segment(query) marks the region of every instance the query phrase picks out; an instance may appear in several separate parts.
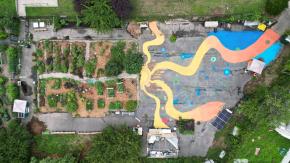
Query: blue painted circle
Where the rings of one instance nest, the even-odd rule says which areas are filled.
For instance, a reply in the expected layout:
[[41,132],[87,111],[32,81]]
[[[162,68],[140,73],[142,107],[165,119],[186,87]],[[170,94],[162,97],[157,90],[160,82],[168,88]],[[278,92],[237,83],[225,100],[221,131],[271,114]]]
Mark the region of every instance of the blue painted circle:
[[215,57],[211,57],[210,61],[211,59],[211,62],[216,62],[217,58]]
[[224,69],[224,75],[229,76],[231,74],[231,70],[229,69]]

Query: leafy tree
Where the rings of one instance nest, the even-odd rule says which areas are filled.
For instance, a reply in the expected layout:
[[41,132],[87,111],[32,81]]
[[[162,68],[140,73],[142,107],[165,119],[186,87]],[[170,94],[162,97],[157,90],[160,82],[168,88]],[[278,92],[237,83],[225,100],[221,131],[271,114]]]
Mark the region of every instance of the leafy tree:
[[110,102],[109,107],[110,110],[115,110],[122,109],[122,103],[120,101],[116,101],[114,102]]
[[140,137],[129,128],[124,126],[114,127],[109,127],[105,128],[101,134],[97,134],[93,139],[92,144],[92,146],[85,159],[89,162],[107,163],[108,162],[124,162],[131,163],[140,162],[139,158],[141,147],[141,141]]
[[83,22],[87,24],[92,28],[95,28],[97,31],[104,32],[112,30],[112,28],[117,27],[121,25],[121,22],[114,11],[112,9],[108,1],[109,0],[91,0],[88,4],[88,5],[82,12],[83,16]]
[[117,15],[120,19],[125,19],[129,18],[130,14],[131,13],[133,8],[131,4],[130,0],[111,0],[111,4],[113,9]]
[[122,73],[123,68],[123,64],[113,59],[112,59],[108,61],[105,67],[105,72],[106,76],[116,76]]
[[277,15],[281,13],[284,9],[288,7],[288,0],[267,0],[265,6],[265,8],[266,12],[272,15]]
[[26,129],[20,125],[17,121],[13,120],[9,124],[7,128],[1,128],[0,131],[0,162],[29,162],[30,158],[30,151],[32,139],[32,137]]
[[136,74],[140,73],[140,72],[142,68],[143,62],[143,58],[142,54],[138,52],[134,53],[133,51],[129,51],[129,52],[126,56],[124,62],[125,69],[127,73],[132,74]]
[[14,83],[9,83],[7,86],[6,96],[7,96],[9,103],[13,103],[13,102],[15,99],[19,98],[20,94],[19,87]]
[[6,83],[8,79],[6,79],[8,78],[4,76],[0,76],[0,85],[2,85]]
[[15,73],[17,72],[18,62],[18,52],[17,48],[11,47],[9,47],[6,51],[7,56],[8,60],[8,69],[9,73]]
[[136,110],[137,106],[137,101],[135,100],[128,100],[125,105],[126,110],[130,112],[134,112]]
[[289,106],[290,102],[290,96],[288,92],[290,88],[289,86],[278,85],[280,86],[275,86],[268,90],[267,88],[260,88],[253,94],[248,96],[246,100],[242,101],[238,109],[243,115],[244,115],[254,124],[265,126],[266,125],[271,127],[279,125],[282,122],[288,123],[290,116]]

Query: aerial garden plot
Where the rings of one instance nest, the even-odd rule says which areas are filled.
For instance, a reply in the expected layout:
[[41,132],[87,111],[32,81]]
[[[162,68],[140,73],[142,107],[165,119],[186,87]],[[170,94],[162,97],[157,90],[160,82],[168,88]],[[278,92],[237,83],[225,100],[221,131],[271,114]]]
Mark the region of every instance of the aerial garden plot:
[[[38,104],[40,113],[63,112],[69,112],[76,117],[103,117],[110,111],[123,111],[134,112],[137,106],[137,75],[131,75],[129,66],[123,66],[123,58],[137,51],[136,45],[130,41],[124,42],[105,41],[89,42],[59,41],[45,40],[38,43],[36,52],[34,54],[36,62],[35,70],[39,74],[38,91]],[[116,77],[122,73],[124,68],[128,74],[118,77]],[[118,72],[114,71],[114,67],[118,67]]]

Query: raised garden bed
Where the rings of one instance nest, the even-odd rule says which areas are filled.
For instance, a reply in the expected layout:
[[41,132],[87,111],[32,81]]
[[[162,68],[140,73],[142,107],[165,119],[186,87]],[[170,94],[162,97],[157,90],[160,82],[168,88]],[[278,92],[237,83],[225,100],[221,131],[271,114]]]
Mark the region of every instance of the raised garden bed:
[[[137,97],[137,87],[135,79],[122,79],[125,92],[121,93],[116,93],[115,90],[117,86],[116,80],[109,81],[104,83],[99,81],[94,84],[81,83],[73,80],[67,79],[59,79],[49,78],[47,79],[42,79],[38,84],[38,91],[41,101],[39,102],[40,108],[40,112],[44,113],[53,112],[71,112],[74,116],[85,117],[104,117],[109,110],[114,111],[122,109],[125,109],[125,104],[129,101],[135,101]],[[53,86],[57,83],[59,87],[59,83],[61,83],[59,89],[53,89]],[[115,96],[109,96],[107,95],[112,94]],[[108,85],[110,87],[108,90]]]

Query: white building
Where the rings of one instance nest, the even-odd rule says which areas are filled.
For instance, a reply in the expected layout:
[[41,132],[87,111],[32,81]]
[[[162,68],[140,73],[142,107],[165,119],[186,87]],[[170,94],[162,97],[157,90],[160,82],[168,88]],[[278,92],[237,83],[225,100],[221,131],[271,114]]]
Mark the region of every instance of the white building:
[[13,108],[13,112],[18,113],[18,118],[25,118],[25,116],[28,112],[29,114],[29,107],[27,105],[27,101],[23,100],[19,100],[17,99],[15,100],[14,101]]
[[248,64],[247,69],[249,71],[251,71],[258,74],[262,74],[262,72],[266,65],[265,62],[255,59],[254,59]]

